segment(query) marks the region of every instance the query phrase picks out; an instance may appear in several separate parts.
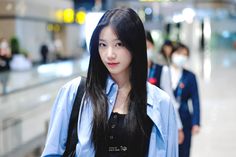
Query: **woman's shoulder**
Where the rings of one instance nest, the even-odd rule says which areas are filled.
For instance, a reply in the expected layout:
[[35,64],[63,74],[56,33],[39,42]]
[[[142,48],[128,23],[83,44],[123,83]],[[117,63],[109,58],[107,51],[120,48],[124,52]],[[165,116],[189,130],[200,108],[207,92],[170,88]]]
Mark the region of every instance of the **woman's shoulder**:
[[[77,90],[79,85],[81,81],[81,77],[77,77],[64,84],[60,89],[54,102],[54,105],[53,110],[60,110],[58,109],[65,110],[66,110],[68,114],[68,116],[71,111],[72,105],[76,96]],[[56,112],[58,111],[54,111]]]
[[195,76],[194,72],[193,72],[189,70],[184,68],[183,71],[185,74],[191,77],[195,77]]
[[68,100],[73,101],[77,92],[77,90],[79,86],[82,79],[82,77],[78,76],[80,77],[77,77],[69,81],[63,85],[60,89],[58,94],[58,98],[64,99],[66,98]]
[[148,100],[148,104],[152,106],[158,106],[164,104],[168,106],[170,103],[170,98],[168,94],[166,92],[152,84],[148,83],[147,85],[148,97],[147,95]]
[[82,77],[80,76],[78,77],[77,77],[69,81],[62,86],[62,89],[71,91],[72,89],[74,91],[75,89],[76,91],[82,79]]

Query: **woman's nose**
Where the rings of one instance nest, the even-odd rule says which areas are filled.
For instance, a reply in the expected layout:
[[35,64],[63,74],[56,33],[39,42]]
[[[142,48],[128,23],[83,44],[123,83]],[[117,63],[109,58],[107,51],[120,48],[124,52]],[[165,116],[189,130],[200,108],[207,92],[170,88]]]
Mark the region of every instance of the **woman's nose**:
[[112,47],[109,47],[107,50],[107,56],[109,60],[110,58],[110,60],[115,58],[116,56]]

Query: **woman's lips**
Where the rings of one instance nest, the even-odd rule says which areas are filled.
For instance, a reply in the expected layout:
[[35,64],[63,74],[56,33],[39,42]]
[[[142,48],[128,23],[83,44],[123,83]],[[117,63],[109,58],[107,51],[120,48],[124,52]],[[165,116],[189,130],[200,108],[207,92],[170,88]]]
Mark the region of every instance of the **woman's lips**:
[[116,67],[119,63],[107,63],[109,67],[114,68],[112,67]]

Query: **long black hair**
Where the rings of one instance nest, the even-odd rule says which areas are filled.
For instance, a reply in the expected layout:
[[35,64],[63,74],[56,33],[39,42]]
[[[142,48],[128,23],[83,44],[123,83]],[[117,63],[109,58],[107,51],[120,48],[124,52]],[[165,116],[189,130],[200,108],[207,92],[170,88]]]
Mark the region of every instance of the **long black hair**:
[[106,11],[98,23],[92,35],[90,43],[90,59],[87,77],[86,86],[86,92],[93,105],[93,120],[92,135],[94,146],[96,151],[100,151],[99,150],[105,142],[105,138],[108,126],[108,108],[107,97],[105,92],[106,88],[106,83],[109,73],[102,61],[99,54],[98,48],[99,40],[99,36],[102,29],[107,26],[111,26],[119,39],[127,49],[131,52],[132,58],[131,64],[130,77],[131,89],[128,97],[129,103],[128,113],[127,118],[127,124],[128,130],[131,135],[135,130],[140,129],[144,133],[145,128],[143,128],[143,125],[147,116],[146,112],[147,96],[146,84],[147,78],[147,67],[146,44],[144,27],[141,20],[134,10],[127,8],[117,8],[110,10]]

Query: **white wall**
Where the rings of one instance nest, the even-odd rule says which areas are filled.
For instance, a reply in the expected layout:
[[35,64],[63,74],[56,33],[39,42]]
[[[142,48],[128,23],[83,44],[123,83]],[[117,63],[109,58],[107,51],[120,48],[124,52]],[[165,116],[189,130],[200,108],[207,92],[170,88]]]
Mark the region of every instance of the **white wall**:
[[[7,38],[11,38],[12,36],[16,36],[19,40],[21,48],[26,49],[29,53],[30,56],[33,61],[40,61],[40,52],[39,54],[41,44],[45,42],[48,44],[52,44],[50,33],[47,30],[47,26],[48,22],[56,22],[55,15],[56,10],[60,9],[71,8],[73,7],[72,1],[68,0],[2,0],[0,2],[2,10],[4,10],[8,4],[12,4],[11,11],[8,12],[4,11],[0,11],[0,15],[14,15],[18,18],[9,20],[13,22],[6,22],[6,20],[0,20],[0,26],[1,30],[10,30],[11,27],[11,32],[9,33],[6,31],[0,33],[1,36],[7,36]],[[65,37],[64,42],[65,47],[64,56],[70,56],[75,54],[73,53],[78,53],[80,45],[79,31],[80,27],[77,25],[65,25]]]
[[39,60],[40,57],[39,52],[40,45],[44,42],[48,42],[49,44],[50,38],[48,31],[47,33],[46,27],[47,23],[43,22],[27,21],[29,20],[16,19],[16,36],[18,37],[20,44],[21,48],[25,49],[29,52],[31,59],[35,61]]

